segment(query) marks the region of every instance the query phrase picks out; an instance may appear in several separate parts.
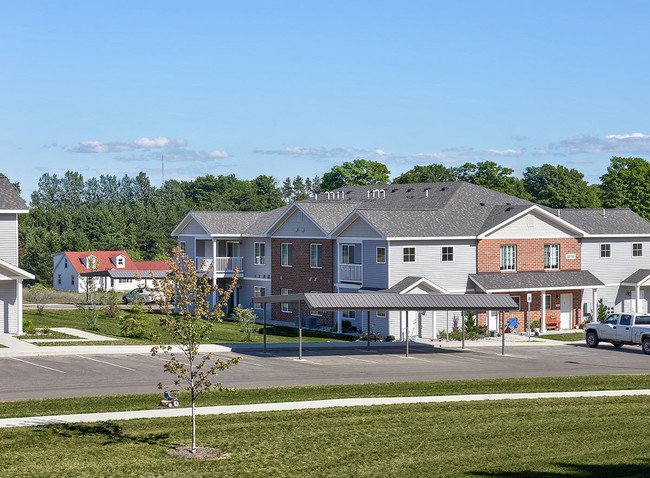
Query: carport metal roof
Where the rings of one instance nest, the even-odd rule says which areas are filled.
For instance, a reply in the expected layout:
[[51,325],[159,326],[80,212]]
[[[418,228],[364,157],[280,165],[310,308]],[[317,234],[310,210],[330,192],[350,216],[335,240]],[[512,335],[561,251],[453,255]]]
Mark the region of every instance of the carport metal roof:
[[[369,311],[382,310],[418,311],[439,310],[455,310],[468,311],[490,310],[505,311],[518,310],[519,305],[508,295],[472,294],[409,294],[387,293],[297,293],[293,294],[255,297],[255,303],[305,303],[311,310],[326,311],[367,311],[367,322],[368,326],[366,331],[368,349],[370,348],[369,325]],[[302,320],[299,320],[299,359],[302,359]],[[266,353],[266,307],[263,307],[264,339],[264,350]],[[408,337],[406,343],[406,354],[408,357]]]

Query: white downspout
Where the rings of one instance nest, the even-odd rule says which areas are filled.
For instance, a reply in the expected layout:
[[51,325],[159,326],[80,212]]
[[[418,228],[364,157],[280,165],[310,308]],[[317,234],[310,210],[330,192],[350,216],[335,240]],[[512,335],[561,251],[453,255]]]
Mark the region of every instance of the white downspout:
[[[18,323],[17,326],[17,335],[23,335],[23,296],[22,279],[18,279],[20,280],[16,280],[17,314]],[[5,331],[9,333],[9,330]]]

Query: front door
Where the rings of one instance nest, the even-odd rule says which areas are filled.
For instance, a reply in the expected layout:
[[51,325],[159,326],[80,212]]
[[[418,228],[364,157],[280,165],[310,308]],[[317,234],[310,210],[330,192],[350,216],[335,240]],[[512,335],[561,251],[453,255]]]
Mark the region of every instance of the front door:
[[560,301],[560,316],[561,320],[560,329],[568,329],[572,328],[573,302],[573,294],[561,294]]
[[487,314],[487,327],[488,331],[498,331],[499,326],[498,321],[498,311],[488,311]]

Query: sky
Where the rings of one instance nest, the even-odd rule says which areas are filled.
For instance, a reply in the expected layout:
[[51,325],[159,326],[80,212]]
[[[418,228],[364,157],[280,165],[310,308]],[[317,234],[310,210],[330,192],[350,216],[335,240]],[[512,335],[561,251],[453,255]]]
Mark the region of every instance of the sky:
[[315,177],[348,160],[365,159],[385,162],[393,178],[417,165],[440,163],[453,167],[467,162],[494,161],[521,176],[526,167],[549,163],[579,169],[590,183],[598,182],[613,155],[650,158],[650,52],[650,2],[610,1],[287,1],[132,2],[3,1],[0,19],[0,171],[21,185],[26,200],[44,173],[62,175],[69,170],[80,172],[86,179],[104,174],[123,176],[145,171],[155,186],[162,183],[161,156],[164,160],[165,179],[188,180],[208,174],[234,174],[242,180],[270,174],[281,183],[287,176]]

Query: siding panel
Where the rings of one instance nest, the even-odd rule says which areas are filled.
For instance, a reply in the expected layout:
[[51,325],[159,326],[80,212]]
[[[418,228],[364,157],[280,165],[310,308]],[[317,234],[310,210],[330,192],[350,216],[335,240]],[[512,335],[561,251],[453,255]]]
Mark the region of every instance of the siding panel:
[[19,332],[18,327],[18,316],[16,290],[16,281],[0,281],[0,333],[9,333],[16,334]]
[[353,223],[339,234],[338,235],[342,237],[362,237],[377,238],[381,237],[374,229],[367,224],[364,220],[357,218]]
[[[535,214],[527,214],[489,235],[488,237],[493,239],[500,238],[521,238],[523,239],[533,237],[539,238],[548,237],[556,238],[565,237],[573,237],[574,235],[567,230],[550,221],[547,219]],[[529,223],[529,216],[533,217],[532,223]]]
[[324,237],[323,233],[314,222],[310,220],[307,216],[300,211],[294,211],[278,229],[273,234],[274,237],[293,237],[297,236],[306,237]]
[[17,214],[0,214],[0,258],[15,266],[18,266],[18,252],[17,229]]

